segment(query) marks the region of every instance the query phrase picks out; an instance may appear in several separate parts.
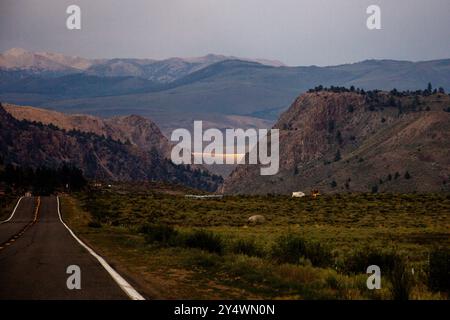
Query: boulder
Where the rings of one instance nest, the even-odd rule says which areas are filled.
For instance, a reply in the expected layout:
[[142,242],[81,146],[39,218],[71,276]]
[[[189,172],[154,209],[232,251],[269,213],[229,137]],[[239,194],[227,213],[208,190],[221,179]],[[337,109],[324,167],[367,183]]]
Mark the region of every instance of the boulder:
[[259,224],[261,224],[265,222],[266,220],[264,216],[260,215],[254,215],[248,218],[248,224],[254,225]]

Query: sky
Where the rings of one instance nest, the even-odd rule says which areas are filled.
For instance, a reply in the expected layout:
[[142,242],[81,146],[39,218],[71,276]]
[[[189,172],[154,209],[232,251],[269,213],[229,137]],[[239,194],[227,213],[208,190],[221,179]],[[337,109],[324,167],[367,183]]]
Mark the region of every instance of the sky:
[[[450,58],[450,0],[191,0],[0,0],[0,52],[16,46],[33,51],[49,51],[92,58],[147,58],[162,59],[170,57],[194,57],[211,53],[229,55],[246,58],[261,58],[279,60],[288,65],[332,65],[355,62],[367,59],[426,60]],[[66,25],[66,8],[73,3],[81,8],[81,30],[67,30]],[[366,8],[372,4],[378,5],[381,10],[381,30],[369,30],[366,26],[367,15]]]

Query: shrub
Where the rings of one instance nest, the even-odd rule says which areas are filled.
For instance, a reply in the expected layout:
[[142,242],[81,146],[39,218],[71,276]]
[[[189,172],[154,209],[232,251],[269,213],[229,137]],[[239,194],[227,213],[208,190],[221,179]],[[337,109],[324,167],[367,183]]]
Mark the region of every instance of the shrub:
[[288,234],[277,239],[275,244],[272,249],[272,257],[279,263],[286,263],[299,264],[301,258],[308,259],[312,265],[319,267],[326,267],[331,266],[333,262],[333,258],[330,250],[319,243],[315,242],[308,243],[302,238],[296,235]]
[[369,265],[377,265],[381,270],[382,278],[384,276],[389,279],[392,285],[391,290],[392,298],[396,300],[408,300],[412,291],[413,283],[413,278],[408,268],[407,268],[405,259],[395,252],[390,250],[381,250],[369,248],[365,248],[354,252],[352,255],[347,258],[342,268],[349,273],[365,273]]
[[262,249],[258,247],[254,240],[250,240],[238,239],[232,246],[232,252],[236,254],[243,254],[249,256],[262,257],[264,254]]
[[172,244],[173,240],[178,236],[178,232],[171,226],[162,224],[146,224],[141,227],[140,232],[144,233],[146,242],[151,243],[157,242],[165,244]]
[[313,266],[322,267],[330,267],[333,263],[333,257],[331,251],[326,247],[317,242],[313,242],[311,243],[307,243],[305,255],[305,258],[309,259],[311,262]]
[[93,228],[101,228],[102,226],[100,222],[96,220],[93,220],[88,223],[88,227]]
[[306,249],[306,245],[305,240],[293,234],[289,234],[280,237],[277,239],[272,249],[272,255],[275,260],[279,263],[291,263],[295,264],[299,263],[300,258],[305,255]]
[[435,249],[430,253],[429,260],[429,269],[428,280],[430,289],[435,291],[439,291],[450,292],[450,249]]
[[353,252],[346,260],[343,266],[344,271],[348,273],[365,273],[368,266],[373,265],[378,265],[383,273],[391,273],[394,269],[397,264],[401,263],[401,257],[396,253],[392,251],[383,251],[376,249],[369,248],[365,248]]
[[410,295],[413,287],[413,279],[411,274],[407,267],[404,259],[399,259],[395,264],[393,269],[389,275],[392,286],[391,290],[392,294],[392,298],[395,300],[409,300]]
[[198,248],[210,252],[219,254],[223,254],[224,246],[223,241],[221,237],[209,231],[203,230],[196,230],[191,233],[186,235],[184,242],[187,247]]

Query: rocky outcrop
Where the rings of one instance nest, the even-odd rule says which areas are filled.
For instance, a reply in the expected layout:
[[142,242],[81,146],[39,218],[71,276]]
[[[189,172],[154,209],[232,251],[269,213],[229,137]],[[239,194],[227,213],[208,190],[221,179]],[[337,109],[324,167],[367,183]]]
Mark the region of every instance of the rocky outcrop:
[[100,136],[104,136],[125,143],[130,143],[145,151],[149,151],[153,149],[163,157],[170,158],[170,143],[167,139],[161,132],[157,125],[149,119],[144,117],[135,115],[125,116],[119,116],[105,119],[89,115],[79,114],[71,115],[44,109],[26,106],[18,106],[10,104],[3,104],[4,109],[16,119],[40,122],[47,125],[51,124],[65,130],[76,130],[88,133],[93,133]]
[[409,93],[401,94],[375,91],[365,92],[334,92],[326,91],[312,92],[301,95],[281,117],[274,127],[280,129],[280,172],[273,176],[261,176],[258,165],[240,165],[223,184],[224,193],[274,193],[289,194],[293,191],[318,189],[323,192],[437,192],[450,189],[450,114],[447,109],[450,105],[450,97],[443,93],[424,95]]
[[[11,116],[0,104],[0,150],[4,163],[33,168],[42,167],[56,168],[64,164],[69,164],[80,168],[87,178],[114,181],[138,181],[153,180],[169,182],[210,191],[214,191],[221,182],[220,178],[199,169],[194,169],[184,166],[177,166],[167,159],[163,155],[156,147],[150,150],[146,150],[130,143],[112,139],[111,135],[105,136],[86,131],[70,129],[62,129],[53,124],[43,124],[39,122],[31,122],[27,120],[19,120]],[[125,118],[120,121],[113,123],[128,124],[136,118]],[[141,127],[143,132],[151,127],[148,122]]]

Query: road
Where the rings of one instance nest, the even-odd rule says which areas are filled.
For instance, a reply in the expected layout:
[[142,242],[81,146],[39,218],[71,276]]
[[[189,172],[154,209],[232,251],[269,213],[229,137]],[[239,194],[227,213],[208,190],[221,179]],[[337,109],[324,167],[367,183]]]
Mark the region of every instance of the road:
[[[24,197],[20,202],[14,215],[10,221],[0,224],[0,299],[124,299],[129,299],[129,297],[94,256],[87,251],[70,233],[59,218],[57,197],[51,196],[49,197]],[[70,265],[80,266],[80,276],[81,289],[68,289],[67,280],[72,274],[65,273]]]

